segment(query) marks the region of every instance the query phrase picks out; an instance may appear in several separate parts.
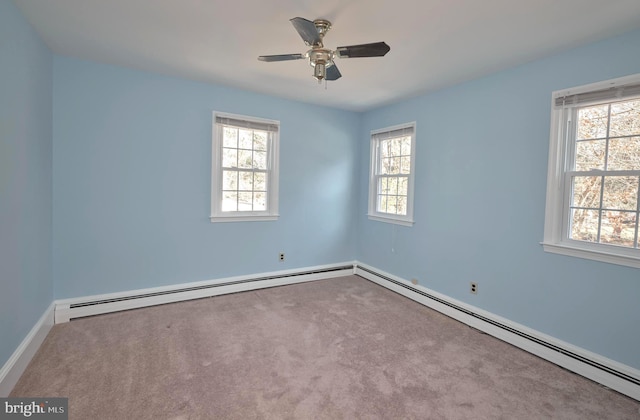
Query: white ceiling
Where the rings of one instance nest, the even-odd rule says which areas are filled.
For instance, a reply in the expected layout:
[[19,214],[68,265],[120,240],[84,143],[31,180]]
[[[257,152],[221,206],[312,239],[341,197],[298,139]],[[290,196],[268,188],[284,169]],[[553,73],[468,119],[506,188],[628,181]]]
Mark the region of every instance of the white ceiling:
[[[270,0],[13,0],[54,53],[197,80],[222,84],[282,97],[349,110],[366,110],[455,84],[640,27],[640,0]],[[324,39],[326,47],[333,49],[340,46],[382,41],[390,45],[391,51],[383,58],[335,59],[343,78],[320,86],[312,77],[312,68],[303,60],[267,63],[256,60],[259,55],[302,53],[308,50],[288,19],[298,16],[311,20],[324,17],[334,24]]]

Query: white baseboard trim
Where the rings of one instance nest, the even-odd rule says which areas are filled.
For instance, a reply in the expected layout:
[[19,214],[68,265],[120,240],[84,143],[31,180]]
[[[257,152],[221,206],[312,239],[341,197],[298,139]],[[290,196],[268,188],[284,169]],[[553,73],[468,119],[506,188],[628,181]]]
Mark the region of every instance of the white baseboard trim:
[[640,370],[633,368],[527,327],[419,285],[414,285],[406,280],[365,264],[356,261],[354,267],[355,274],[380,285],[468,325],[578,374],[619,392],[640,402]]
[[55,300],[55,324],[68,322],[72,319],[113,312],[140,308],[157,305],[239,292],[325,279],[344,276],[353,274],[354,262],[349,262],[287,270],[224,278],[219,279],[113,293],[60,300]]
[[52,302],[12,355],[0,370],[0,397],[5,398],[9,395],[49,332],[54,324],[54,303]]

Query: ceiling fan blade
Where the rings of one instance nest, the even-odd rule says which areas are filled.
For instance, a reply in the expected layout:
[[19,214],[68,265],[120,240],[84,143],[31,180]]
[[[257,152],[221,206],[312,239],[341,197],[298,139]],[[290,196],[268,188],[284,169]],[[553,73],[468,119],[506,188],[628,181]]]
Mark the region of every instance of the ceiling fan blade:
[[325,79],[328,81],[333,81],[338,79],[342,76],[340,72],[335,64],[332,65],[326,68],[326,74]]
[[281,55],[273,55],[259,56],[258,59],[260,61],[269,62],[284,61],[301,59],[305,58],[304,55],[300,54],[283,54]]
[[336,51],[339,58],[344,58],[371,57],[379,57],[383,56],[390,51],[390,47],[384,42],[376,42],[378,43],[373,43],[349,46],[338,47]]
[[310,46],[317,45],[321,43],[321,38],[316,27],[314,23],[306,19],[300,17],[296,17],[291,19],[289,19],[305,43]]

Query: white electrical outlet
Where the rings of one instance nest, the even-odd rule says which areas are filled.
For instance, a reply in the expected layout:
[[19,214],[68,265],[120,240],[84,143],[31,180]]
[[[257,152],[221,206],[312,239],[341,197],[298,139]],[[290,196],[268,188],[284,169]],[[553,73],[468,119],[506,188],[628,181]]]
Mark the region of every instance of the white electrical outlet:
[[282,251],[279,255],[279,259],[280,261],[284,261],[285,257],[284,251],[283,253]]
[[479,293],[478,292],[478,284],[475,282],[470,282],[470,293],[475,294]]

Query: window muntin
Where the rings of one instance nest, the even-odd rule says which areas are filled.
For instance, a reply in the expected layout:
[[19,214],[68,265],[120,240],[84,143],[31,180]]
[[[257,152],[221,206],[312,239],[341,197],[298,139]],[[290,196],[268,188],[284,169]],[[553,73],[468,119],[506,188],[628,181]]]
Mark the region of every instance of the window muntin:
[[543,244],[545,251],[640,268],[639,225],[640,217],[640,74],[555,92],[552,97],[551,128],[544,239]]
[[411,225],[413,221],[413,181],[415,146],[415,123],[393,127],[372,132],[371,141],[371,155],[369,214],[369,218],[388,222]]
[[212,195],[212,221],[265,220],[274,220],[277,216],[277,155],[279,122],[226,114],[214,113],[214,120]]

